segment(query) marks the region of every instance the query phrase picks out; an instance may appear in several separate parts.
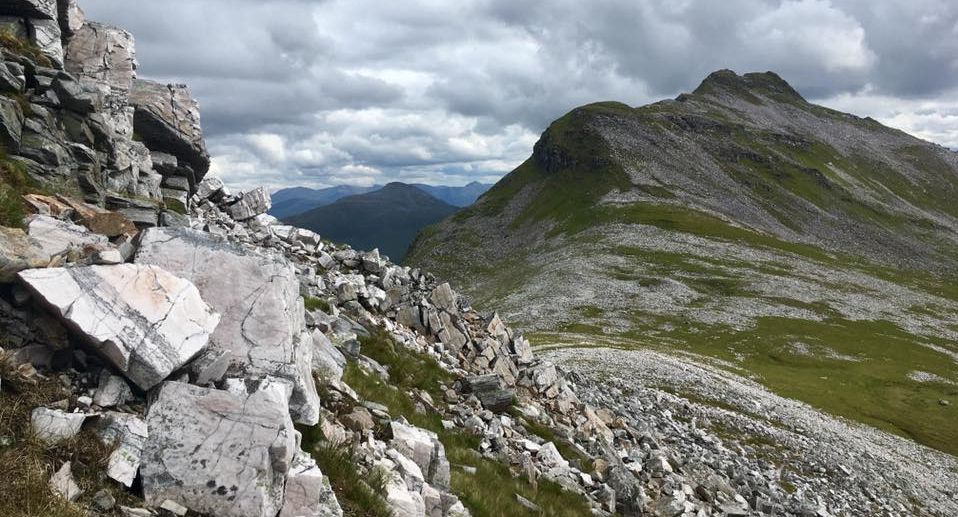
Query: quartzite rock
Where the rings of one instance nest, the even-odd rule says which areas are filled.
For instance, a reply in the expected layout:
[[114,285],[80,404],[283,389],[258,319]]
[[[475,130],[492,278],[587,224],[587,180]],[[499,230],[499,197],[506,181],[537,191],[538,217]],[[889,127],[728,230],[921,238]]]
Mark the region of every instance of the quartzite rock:
[[55,444],[74,437],[78,434],[87,415],[40,407],[33,410],[31,417],[31,425],[36,436],[48,444]]
[[59,470],[54,474],[49,481],[49,485],[52,491],[70,502],[75,501],[83,492],[74,479],[72,473],[71,462],[65,462]]
[[103,443],[114,448],[109,458],[106,473],[111,478],[127,487],[131,487],[137,475],[148,436],[148,428],[146,422],[138,416],[130,414],[114,412],[109,412],[100,419],[98,426],[98,435]]
[[244,221],[265,213],[271,208],[271,200],[268,192],[261,187],[249,192],[244,193],[238,201],[229,207],[229,212],[232,218],[238,221]]
[[449,490],[450,474],[450,466],[445,454],[445,450],[437,435],[430,431],[412,426],[400,421],[394,421],[389,424],[392,435],[390,445],[401,454],[415,462],[421,470],[426,480],[435,487],[445,490]]
[[53,20],[57,19],[57,0],[5,0],[0,7],[0,16],[7,16],[21,18],[29,18],[47,20]]
[[151,150],[170,154],[177,157],[179,162],[189,164],[198,180],[202,179],[209,170],[210,158],[204,143],[198,103],[192,98],[189,88],[183,85],[164,85],[150,81],[135,80],[130,96],[130,103],[135,107],[134,126],[136,131]]
[[83,335],[95,349],[142,389],[149,389],[163,380],[174,370],[184,365],[205,347],[220,318],[201,298],[195,286],[187,280],[181,279],[156,266],[123,264],[114,266],[99,266],[34,270],[23,271],[18,275],[26,285],[73,329]]
[[36,215],[28,218],[26,222],[27,232],[33,242],[39,246],[39,252],[44,255],[53,256],[75,251],[83,255],[102,249],[108,249],[112,247],[106,237],[89,232],[86,228],[48,216]]
[[203,388],[178,382],[166,382],[159,388],[155,401],[148,409],[147,421],[149,434],[141,469],[144,493],[147,503],[156,506],[169,499],[195,512],[223,517],[275,517],[282,507],[285,481],[296,449],[295,430],[289,417],[288,388],[284,383],[265,380],[260,382],[246,382],[247,394]]
[[300,452],[294,458],[292,466],[287,476],[285,497],[282,510],[279,517],[343,517],[343,512],[326,476],[320,471],[314,460],[304,453]]
[[25,269],[46,267],[51,259],[50,254],[44,252],[39,242],[31,238],[20,229],[15,229],[0,227],[0,284],[15,280],[17,273]]
[[204,232],[183,228],[157,228],[143,231],[135,262],[141,264],[154,264],[182,274],[196,285],[205,301],[223,316],[210,341],[210,349],[230,351],[233,361],[227,375],[239,377],[271,375],[292,381],[294,388],[290,405],[298,422],[313,426],[318,422],[319,402],[312,376],[312,339],[306,330],[303,302],[299,295],[300,286],[293,266],[283,258],[230,243]]
[[134,40],[129,32],[103,24],[87,22],[72,37],[66,50],[66,70],[84,82],[89,82],[96,86],[105,86],[104,92],[125,101],[135,78],[136,62]]

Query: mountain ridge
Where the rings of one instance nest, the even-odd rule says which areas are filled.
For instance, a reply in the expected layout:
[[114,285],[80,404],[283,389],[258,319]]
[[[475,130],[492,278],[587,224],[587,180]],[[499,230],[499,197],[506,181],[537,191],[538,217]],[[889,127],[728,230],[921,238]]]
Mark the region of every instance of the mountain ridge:
[[950,384],[921,383],[926,371],[958,383],[958,327],[951,316],[958,308],[958,290],[953,289],[958,253],[958,211],[951,201],[958,192],[958,154],[869,120],[809,103],[775,73],[739,75],[722,70],[709,76],[693,93],[638,108],[609,101],[578,107],[551,124],[536,144],[532,156],[467,209],[419,234],[406,259],[407,264],[429,268],[469,295],[478,307],[497,306],[539,345],[663,350],[718,361],[726,368],[758,378],[775,392],[954,453],[952,416],[936,402],[955,396]]
[[[302,214],[312,209],[327,205],[347,196],[363,194],[382,189],[385,185],[376,185],[369,187],[361,187],[346,185],[341,185],[320,189],[314,189],[306,187],[294,187],[281,189],[273,193],[273,205],[268,213],[280,219]],[[491,186],[474,181],[461,187],[429,185],[418,183],[412,183],[408,184],[421,190],[440,200],[457,207],[464,207],[470,205]]]
[[284,219],[290,224],[315,231],[332,240],[348,243],[358,249],[370,249],[377,248],[384,254],[399,262],[404,255],[409,245],[421,228],[438,221],[456,212],[458,208],[438,199],[414,186],[394,181],[377,190],[344,197],[330,204]]

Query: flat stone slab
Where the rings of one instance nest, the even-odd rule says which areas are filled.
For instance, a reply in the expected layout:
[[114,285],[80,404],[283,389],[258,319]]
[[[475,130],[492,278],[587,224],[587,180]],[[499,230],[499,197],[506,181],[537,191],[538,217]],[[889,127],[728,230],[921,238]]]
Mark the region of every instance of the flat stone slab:
[[187,280],[177,277],[157,266],[122,264],[121,265],[27,270],[19,273],[20,279],[74,331],[84,336],[95,349],[141,389],[149,390],[204,349],[220,318],[202,299],[196,287]]
[[300,286],[294,266],[282,257],[233,244],[204,232],[185,228],[155,228],[143,231],[135,262],[139,264],[154,264],[183,275],[195,284],[205,301],[222,315],[222,320],[210,339],[210,350],[226,350],[232,355],[227,377],[252,377],[273,376],[289,380],[294,385],[290,407],[296,421],[314,426],[319,420],[319,401],[312,375],[312,339],[305,326],[305,312],[299,292]]
[[156,507],[169,499],[198,513],[226,517],[275,517],[282,509],[286,479],[296,450],[295,432],[287,404],[289,386],[285,382],[263,381],[240,381],[242,386],[232,385],[230,391],[210,389],[177,382],[166,382],[158,390],[155,401],[148,409],[147,422],[149,433],[141,468],[146,503]]

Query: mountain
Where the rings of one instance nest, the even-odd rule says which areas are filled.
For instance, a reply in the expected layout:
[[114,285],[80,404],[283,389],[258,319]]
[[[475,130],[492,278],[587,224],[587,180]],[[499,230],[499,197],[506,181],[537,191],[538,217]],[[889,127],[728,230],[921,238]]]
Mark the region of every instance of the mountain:
[[304,213],[314,208],[330,204],[344,197],[366,193],[382,188],[381,186],[363,187],[343,185],[320,189],[313,189],[301,187],[282,189],[272,194],[272,207],[268,213],[280,219]]
[[345,197],[335,202],[286,219],[289,224],[312,230],[330,240],[347,243],[359,249],[377,249],[397,262],[405,255],[409,245],[421,229],[437,222],[456,212],[458,208],[433,197],[417,188],[403,183],[391,183],[378,190],[364,194]]
[[[596,347],[608,346],[620,352],[594,355],[631,363],[630,355],[650,350],[757,381],[776,393],[958,455],[958,421],[948,403],[958,394],[958,199],[958,154],[876,122],[809,103],[775,73],[745,74],[722,71],[709,75],[693,93],[638,108],[608,101],[578,108],[551,124],[535,146],[531,157],[468,208],[420,234],[405,260],[409,265],[425,267],[465,291],[479,308],[498,308],[536,343],[555,347],[587,347],[564,362],[572,370]],[[654,373],[663,363],[643,364],[642,376],[676,392],[688,393],[687,377]]]
[[492,185],[476,182],[472,182],[462,187],[437,186],[422,184],[414,184],[412,185],[426,192],[436,198],[456,207],[466,207],[472,204],[483,194],[490,189]]
[[[297,187],[279,190],[272,195],[273,205],[268,214],[282,219],[301,214],[313,209],[330,204],[344,197],[371,192],[384,188],[380,185],[369,187],[359,187],[345,185],[321,189],[313,189],[302,187]],[[437,186],[422,184],[411,184],[415,187],[446,203],[456,207],[463,207],[471,205],[481,195],[492,186],[476,182],[461,187]]]

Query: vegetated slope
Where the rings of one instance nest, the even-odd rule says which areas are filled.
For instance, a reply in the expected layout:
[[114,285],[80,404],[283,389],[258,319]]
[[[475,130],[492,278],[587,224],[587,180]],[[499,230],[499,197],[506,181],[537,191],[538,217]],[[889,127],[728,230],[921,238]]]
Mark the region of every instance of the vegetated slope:
[[[302,187],[282,189],[273,194],[273,205],[268,214],[281,219],[304,213],[315,208],[328,205],[347,196],[363,194],[382,189],[384,186],[361,187],[342,185],[323,189],[313,189]],[[413,184],[413,186],[442,201],[456,207],[466,207],[475,202],[479,196],[486,192],[492,185],[473,182],[460,187]]]
[[272,194],[272,207],[268,213],[280,219],[304,213],[314,208],[325,206],[345,197],[362,194],[381,189],[382,186],[362,187],[347,185],[342,185],[321,189],[312,189],[304,187],[297,187],[282,189]]
[[406,263],[425,266],[471,295],[477,306],[501,308],[525,330],[538,332],[538,343],[655,348],[717,362],[724,368],[756,379],[781,394],[958,454],[958,290],[955,275],[958,253],[958,154],[875,122],[812,105],[774,73],[738,75],[725,70],[710,75],[694,93],[636,109],[614,102],[580,107],[552,124],[536,145],[532,157],[496,185],[473,206],[422,232],[411,249]]
[[404,256],[409,245],[423,227],[437,222],[456,212],[457,208],[435,198],[413,186],[400,183],[390,183],[381,189],[370,193],[346,197],[333,203],[287,219],[290,224],[315,231],[327,239],[347,243],[358,249],[377,249],[397,262]]

